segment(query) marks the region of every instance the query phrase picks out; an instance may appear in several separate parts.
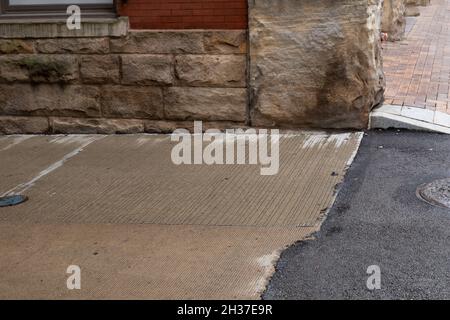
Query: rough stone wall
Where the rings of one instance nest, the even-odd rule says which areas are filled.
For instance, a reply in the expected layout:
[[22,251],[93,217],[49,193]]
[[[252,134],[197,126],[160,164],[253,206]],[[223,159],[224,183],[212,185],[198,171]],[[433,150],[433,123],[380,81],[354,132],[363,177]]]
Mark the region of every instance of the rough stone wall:
[[382,25],[382,32],[388,33],[388,41],[398,41],[403,39],[405,33],[406,25],[406,20],[405,16],[406,10],[405,0],[384,0],[383,6]]
[[0,133],[114,133],[165,132],[180,127],[191,127],[193,120],[202,120],[212,127],[244,126],[247,120],[246,47],[246,31],[225,31],[133,31],[121,37],[59,38],[44,38],[0,39]]
[[122,17],[116,22],[86,22],[81,30],[69,31],[63,23],[0,23],[0,133],[113,133],[168,132],[181,127],[192,128],[194,119],[204,121],[204,128],[231,128],[251,125],[256,126],[290,128],[367,128],[370,109],[382,101],[384,86],[380,48],[382,0],[249,0],[250,18],[250,53],[248,57],[247,30],[215,30],[129,31],[127,19]]
[[367,128],[368,116],[371,109],[382,101],[384,86],[380,45],[381,1],[375,0],[250,0],[249,5],[250,43],[250,76],[252,124],[258,126],[280,126],[326,128]]

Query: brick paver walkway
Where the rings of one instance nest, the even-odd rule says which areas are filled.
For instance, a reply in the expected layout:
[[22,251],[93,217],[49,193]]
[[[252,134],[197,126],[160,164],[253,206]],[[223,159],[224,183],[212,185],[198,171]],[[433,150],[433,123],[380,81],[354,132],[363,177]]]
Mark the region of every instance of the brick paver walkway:
[[450,0],[432,0],[431,6],[420,8],[422,14],[416,18],[408,18],[407,36],[404,41],[393,43],[384,43],[384,67],[387,79],[386,104],[420,107],[443,112],[450,113]]

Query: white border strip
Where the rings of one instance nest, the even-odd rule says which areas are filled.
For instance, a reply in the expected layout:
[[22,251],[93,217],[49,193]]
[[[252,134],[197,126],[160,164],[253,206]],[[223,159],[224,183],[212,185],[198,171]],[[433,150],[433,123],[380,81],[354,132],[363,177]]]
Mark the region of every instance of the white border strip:
[[83,149],[93,142],[101,139],[106,136],[94,136],[90,137],[77,148],[64,156],[62,159],[54,163],[47,168],[43,170],[31,180],[27,182],[22,183],[11,189],[3,194],[2,197],[14,195],[18,195],[22,194],[29,189],[34,186],[37,181],[55,170],[63,166],[64,163],[81,152]]

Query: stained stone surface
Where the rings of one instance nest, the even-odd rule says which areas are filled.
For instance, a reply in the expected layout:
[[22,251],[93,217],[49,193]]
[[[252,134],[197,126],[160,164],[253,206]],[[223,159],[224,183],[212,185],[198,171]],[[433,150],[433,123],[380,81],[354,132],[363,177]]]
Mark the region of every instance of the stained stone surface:
[[79,85],[61,86],[49,84],[42,84],[31,86],[27,84],[21,84],[16,83],[12,84],[0,84],[0,116],[52,116],[75,117],[98,117],[101,115],[100,106],[100,88],[93,86],[81,86]]
[[122,83],[129,85],[169,85],[173,83],[173,58],[169,55],[161,55],[146,54],[142,55],[126,55],[122,56],[122,70],[123,76]]
[[78,72],[78,62],[77,57],[70,55],[55,55],[49,56],[45,55],[11,54],[6,55],[0,55],[0,81],[4,82],[25,81],[33,83],[39,83],[43,82],[52,83],[67,83],[76,81],[79,77]]
[[385,85],[380,48],[380,33],[382,2],[377,0],[259,0],[249,2],[250,54],[250,78],[251,100],[250,109],[253,125],[262,126],[281,126],[327,128],[367,128],[369,111],[381,102]]
[[120,64],[118,56],[110,55],[85,55],[80,58],[80,75],[84,83],[93,84],[120,83]]
[[49,127],[48,119],[44,117],[27,117],[5,116],[0,116],[0,134],[19,134],[23,133],[27,134],[44,133],[48,133]]
[[229,121],[244,122],[246,115],[245,104],[246,106],[246,90],[241,88],[193,88],[171,87],[166,89],[164,94],[165,100],[165,117],[170,120],[179,121],[191,121],[195,120],[210,121]]
[[242,71],[246,69],[246,57],[243,55],[181,55],[177,57],[175,64],[176,73],[181,83],[188,86],[212,86],[239,87],[245,87],[246,83],[245,72]]
[[24,40],[15,40],[17,39],[7,40],[3,39],[1,40],[0,41],[0,54],[10,54],[29,53],[33,53],[34,48],[32,44],[28,41]]
[[73,53],[96,54],[105,54],[109,52],[109,39],[105,37],[106,38],[57,38],[41,39],[36,41],[35,44],[36,50],[40,53],[54,54],[55,53]]

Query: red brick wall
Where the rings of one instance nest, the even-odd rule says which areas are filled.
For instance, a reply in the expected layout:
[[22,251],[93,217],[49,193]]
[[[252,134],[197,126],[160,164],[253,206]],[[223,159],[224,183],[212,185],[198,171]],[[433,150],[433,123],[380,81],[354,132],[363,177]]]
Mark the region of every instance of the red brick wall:
[[119,4],[119,14],[123,16],[128,16],[130,20],[131,28],[136,29],[247,29],[247,0],[128,0],[126,4]]

